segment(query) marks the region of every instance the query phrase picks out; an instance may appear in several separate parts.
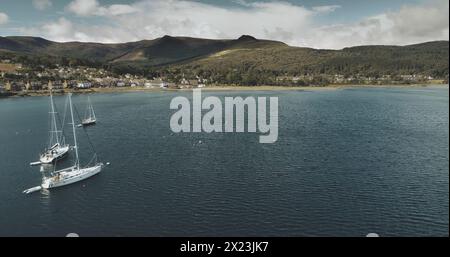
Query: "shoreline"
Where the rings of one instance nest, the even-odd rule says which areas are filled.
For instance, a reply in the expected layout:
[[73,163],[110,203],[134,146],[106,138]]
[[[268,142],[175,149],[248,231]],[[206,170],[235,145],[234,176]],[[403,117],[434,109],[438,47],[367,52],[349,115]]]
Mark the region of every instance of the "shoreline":
[[[436,87],[448,88],[449,84],[413,84],[391,85],[341,85],[313,86],[303,86],[299,87],[285,86],[237,86],[221,85],[201,88],[202,90],[207,92],[222,91],[324,91],[345,89],[352,88],[413,88]],[[125,87],[123,88],[102,88],[80,89],[62,89],[54,91],[54,95],[59,95],[68,93],[79,94],[110,93],[120,93],[143,92],[181,92],[192,91],[193,88],[179,89],[166,89],[156,88],[134,87]],[[43,90],[41,91],[15,92],[10,92],[0,93],[0,99],[5,98],[32,97],[33,96],[48,96],[48,90]]]
[[[228,86],[224,85],[211,87],[202,88],[203,91],[322,91],[343,89],[352,88],[412,88],[435,87],[448,87],[450,84],[427,84],[402,84],[388,85],[390,84],[382,85],[370,85],[366,84],[344,85],[338,85],[336,84],[324,86]],[[193,90],[191,89],[179,89],[173,91],[186,90]]]

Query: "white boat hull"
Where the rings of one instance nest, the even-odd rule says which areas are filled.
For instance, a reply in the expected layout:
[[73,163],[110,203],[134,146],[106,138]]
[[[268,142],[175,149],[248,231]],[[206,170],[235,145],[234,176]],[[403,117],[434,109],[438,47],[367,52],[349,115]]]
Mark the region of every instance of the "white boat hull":
[[39,160],[41,164],[50,164],[57,160],[65,157],[69,151],[70,149],[69,145],[65,145],[63,146],[59,146],[49,150],[45,153],[41,155]]
[[78,169],[76,167],[72,167],[64,170],[59,171],[55,176],[45,179],[42,184],[42,188],[47,189],[59,187],[75,183],[84,180],[93,176],[101,172],[104,165],[101,163],[94,166],[86,168],[82,168]]
[[87,119],[83,120],[81,125],[84,126],[94,125],[96,123],[96,119],[89,118],[91,119]]

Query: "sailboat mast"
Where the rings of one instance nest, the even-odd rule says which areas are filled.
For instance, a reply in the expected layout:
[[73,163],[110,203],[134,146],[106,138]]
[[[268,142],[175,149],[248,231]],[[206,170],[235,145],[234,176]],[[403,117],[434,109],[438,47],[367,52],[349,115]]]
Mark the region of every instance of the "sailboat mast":
[[71,115],[72,127],[73,129],[74,145],[76,157],[76,161],[75,164],[78,170],[79,168],[79,158],[78,154],[77,141],[75,127],[73,111],[72,101],[71,97],[72,95],[70,92],[69,97],[69,102]]
[[92,104],[91,105],[92,115],[94,120],[96,120],[96,118],[94,110]]
[[93,107],[89,96],[88,97],[88,102],[89,114],[89,118],[96,120],[95,119],[95,115]]
[[51,147],[53,146],[52,143],[53,136],[57,137],[56,138],[56,143],[59,144],[60,142],[56,120],[56,115],[53,98],[52,91],[50,88],[50,95],[51,107],[52,125],[50,133],[51,133],[50,146]]

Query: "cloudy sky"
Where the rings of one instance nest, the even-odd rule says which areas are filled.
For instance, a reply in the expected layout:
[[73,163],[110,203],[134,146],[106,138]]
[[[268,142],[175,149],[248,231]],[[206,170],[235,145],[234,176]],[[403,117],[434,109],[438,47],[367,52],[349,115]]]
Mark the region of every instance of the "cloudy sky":
[[268,0],[78,0],[0,0],[0,36],[23,35],[39,36],[56,41],[123,42],[152,39],[166,35],[222,39],[236,38],[244,34],[252,35],[258,38],[279,40],[295,46],[337,49],[349,46],[372,44],[389,44],[402,45],[435,40],[449,40],[449,0],[286,0],[282,1]]

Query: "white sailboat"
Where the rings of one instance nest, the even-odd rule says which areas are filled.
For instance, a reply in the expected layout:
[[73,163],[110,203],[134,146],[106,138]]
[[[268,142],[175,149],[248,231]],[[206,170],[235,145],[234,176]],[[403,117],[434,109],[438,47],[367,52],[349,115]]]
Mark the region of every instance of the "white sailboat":
[[96,122],[96,118],[94,110],[92,104],[90,100],[90,98],[88,95],[88,104],[84,119],[82,121],[81,125],[84,126],[94,125]]
[[52,93],[50,89],[50,120],[49,143],[48,148],[40,155],[39,162],[30,163],[31,165],[50,164],[66,156],[70,149],[69,145],[65,143],[65,138],[62,132],[62,127],[59,131],[56,119],[57,113],[55,108]]
[[[94,154],[93,160],[96,162],[92,165],[88,165],[85,167],[80,167],[80,163],[79,159],[77,139],[74,120],[73,111],[73,107],[71,98],[71,94],[69,94],[69,103],[71,118],[71,123],[73,131],[74,146],[75,154],[75,160],[74,165],[68,168],[63,169],[52,172],[52,175],[49,177],[44,177],[41,186],[33,187],[22,192],[26,193],[30,193],[44,189],[48,189],[67,185],[86,179],[95,175],[99,173],[105,165],[102,163],[97,161],[96,154]],[[109,166],[109,163],[105,164]]]

